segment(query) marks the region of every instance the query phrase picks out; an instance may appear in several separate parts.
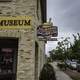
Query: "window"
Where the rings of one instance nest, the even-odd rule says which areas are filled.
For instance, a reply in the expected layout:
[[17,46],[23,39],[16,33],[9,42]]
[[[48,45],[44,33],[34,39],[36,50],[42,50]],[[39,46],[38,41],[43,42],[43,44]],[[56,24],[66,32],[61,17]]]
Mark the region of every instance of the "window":
[[0,80],[16,80],[17,64],[17,60],[18,50],[18,38],[0,38]]
[[11,2],[13,0],[0,0],[0,2]]

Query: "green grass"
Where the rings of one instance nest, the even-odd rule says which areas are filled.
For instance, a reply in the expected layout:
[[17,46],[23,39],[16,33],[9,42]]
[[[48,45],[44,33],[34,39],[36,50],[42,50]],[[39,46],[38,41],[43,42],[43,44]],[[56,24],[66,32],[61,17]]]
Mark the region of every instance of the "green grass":
[[80,80],[80,78],[76,77],[70,77],[74,80]]

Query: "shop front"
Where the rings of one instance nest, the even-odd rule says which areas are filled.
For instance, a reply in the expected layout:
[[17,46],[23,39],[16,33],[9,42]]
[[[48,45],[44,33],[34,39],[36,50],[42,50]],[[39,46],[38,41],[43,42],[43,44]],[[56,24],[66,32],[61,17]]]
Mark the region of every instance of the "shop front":
[[0,80],[33,80],[34,78],[34,64],[35,66],[34,59],[34,50],[35,48],[33,47],[34,43],[34,39],[33,35],[34,35],[32,30],[31,23],[31,19],[29,17],[25,16],[18,16],[14,17],[0,17]]

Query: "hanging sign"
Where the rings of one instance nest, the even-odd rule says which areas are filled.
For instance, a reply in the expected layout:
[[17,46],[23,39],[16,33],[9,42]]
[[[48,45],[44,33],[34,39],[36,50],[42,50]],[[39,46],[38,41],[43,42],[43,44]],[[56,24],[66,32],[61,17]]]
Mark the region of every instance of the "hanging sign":
[[53,37],[57,37],[58,35],[58,27],[56,26],[51,26],[45,27],[42,25],[40,25],[37,29],[37,36],[40,41],[41,39],[44,40],[46,39],[46,41],[56,41],[58,39],[54,38],[50,38]]
[[32,18],[28,16],[19,16],[11,17],[13,16],[7,17],[2,17],[1,15],[0,20],[0,29],[22,29],[31,28],[32,27],[31,24]]

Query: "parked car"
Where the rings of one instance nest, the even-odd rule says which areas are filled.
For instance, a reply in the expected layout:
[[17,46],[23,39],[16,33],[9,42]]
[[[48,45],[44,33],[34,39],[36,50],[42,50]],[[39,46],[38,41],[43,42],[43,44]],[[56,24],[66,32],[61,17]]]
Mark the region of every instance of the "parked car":
[[77,69],[77,62],[73,61],[71,61],[70,64],[70,69],[75,70]]
[[66,63],[67,67],[74,70],[75,69],[77,69],[77,61],[75,60],[66,60]]
[[80,61],[78,61],[77,64],[77,71],[80,72]]
[[65,62],[68,67],[70,66],[71,60],[66,60]]

